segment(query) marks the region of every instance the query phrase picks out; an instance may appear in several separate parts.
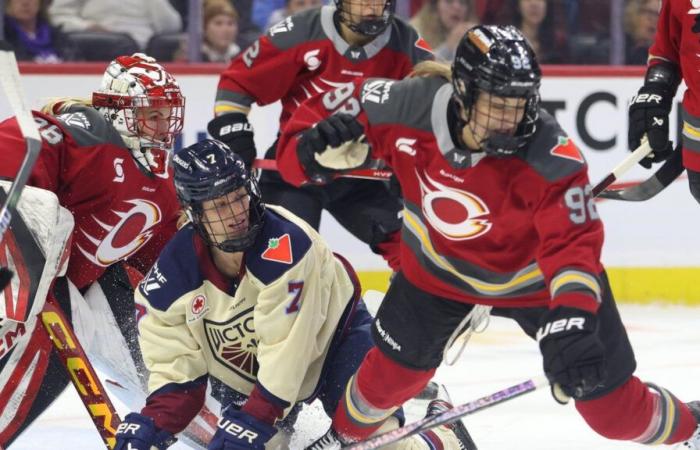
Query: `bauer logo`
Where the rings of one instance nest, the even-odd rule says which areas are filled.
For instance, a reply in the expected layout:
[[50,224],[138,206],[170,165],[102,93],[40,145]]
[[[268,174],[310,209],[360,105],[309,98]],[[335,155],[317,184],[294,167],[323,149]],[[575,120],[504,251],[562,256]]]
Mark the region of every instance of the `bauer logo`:
[[255,382],[258,369],[257,352],[257,339],[254,328],[253,307],[250,307],[227,321],[221,322],[204,319],[205,334],[213,357],[221,364],[234,372],[251,383]]

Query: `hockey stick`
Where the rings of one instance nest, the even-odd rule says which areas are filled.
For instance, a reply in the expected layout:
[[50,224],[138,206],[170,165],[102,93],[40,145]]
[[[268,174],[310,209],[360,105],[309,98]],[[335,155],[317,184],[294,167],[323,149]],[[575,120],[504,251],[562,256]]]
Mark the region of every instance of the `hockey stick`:
[[450,423],[465,416],[534,391],[541,387],[549,385],[545,376],[539,376],[470,402],[455,407],[438,414],[417,421],[399,428],[348,446],[343,448],[355,450],[371,450],[394,443],[402,439],[444,424]]
[[676,149],[668,160],[649,178],[638,184],[624,188],[618,189],[609,189],[600,193],[599,197],[601,198],[625,201],[633,201],[637,202],[647,200],[655,196],[669,185],[682,174],[685,169],[683,165],[681,144]]
[[592,192],[593,197],[597,197],[606,189],[626,172],[633,167],[640,161],[650,154],[652,150],[647,140],[645,138],[642,143],[638,148],[619,163],[606,177],[593,187]]
[[[32,170],[41,148],[41,140],[38,129],[30,112],[24,102],[17,63],[14,53],[8,43],[0,40],[0,85],[16,118],[26,143],[26,155],[14,180],[7,194],[7,199],[0,209],[0,242],[9,226],[19,198]],[[12,272],[3,266],[0,270],[0,292],[9,283],[12,277]]]
[[[338,174],[338,177],[345,178],[354,178],[376,180],[387,180],[392,177],[393,171],[386,169],[352,169]],[[276,160],[268,159],[256,159],[253,164],[253,168],[256,169],[278,171],[277,163]]]
[[53,295],[51,292],[40,315],[42,322],[53,344],[55,349],[92,420],[108,450],[115,448],[117,428],[121,421],[115,409],[93,367],[86,355],[72,328]]

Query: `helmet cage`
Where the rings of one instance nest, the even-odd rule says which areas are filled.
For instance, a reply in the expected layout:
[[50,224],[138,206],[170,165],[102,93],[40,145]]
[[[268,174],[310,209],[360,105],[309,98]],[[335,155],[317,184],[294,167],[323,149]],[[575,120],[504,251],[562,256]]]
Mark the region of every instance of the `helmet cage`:
[[[513,27],[477,26],[466,33],[459,45],[452,69],[453,97],[457,115],[469,125],[473,134],[476,130],[472,120],[476,102],[481,91],[500,97],[513,98],[522,98],[526,100],[520,121],[514,128],[514,132],[504,133],[490,131],[489,136],[479,142],[481,148],[487,153],[498,156],[511,155],[526,146],[529,140],[536,131],[536,123],[539,117],[539,107],[540,97],[539,90],[541,73],[533,51],[519,31]],[[491,39],[490,48],[485,49],[483,45]],[[508,40],[499,40],[497,36],[507,36]],[[491,116],[491,104],[486,115]],[[521,62],[528,61],[528,65]]]
[[391,23],[393,19],[395,8],[395,0],[385,0],[383,10],[381,16],[364,17],[352,14],[349,8],[347,10],[345,6],[356,2],[360,3],[367,0],[335,0],[339,20],[347,26],[352,31],[361,35],[371,37],[375,37],[381,34]]

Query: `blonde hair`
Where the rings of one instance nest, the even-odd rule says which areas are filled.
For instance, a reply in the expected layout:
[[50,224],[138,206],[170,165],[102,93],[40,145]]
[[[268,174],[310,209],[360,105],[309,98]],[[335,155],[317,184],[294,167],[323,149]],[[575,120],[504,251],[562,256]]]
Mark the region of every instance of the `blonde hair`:
[[442,62],[426,60],[417,64],[409,75],[409,77],[427,77],[438,76],[450,81],[452,80],[452,70],[449,64]]
[[[421,8],[410,21],[410,23],[426,41],[434,49],[440,46],[448,37],[450,30],[444,27],[439,17],[437,9],[437,2],[440,0],[429,0],[423,4]],[[467,16],[464,21],[477,22],[474,4],[474,0],[466,0],[467,10]]]
[[41,109],[42,113],[53,116],[65,113],[70,107],[78,105],[80,106],[93,107],[91,99],[72,97],[61,97],[59,98],[51,98]]

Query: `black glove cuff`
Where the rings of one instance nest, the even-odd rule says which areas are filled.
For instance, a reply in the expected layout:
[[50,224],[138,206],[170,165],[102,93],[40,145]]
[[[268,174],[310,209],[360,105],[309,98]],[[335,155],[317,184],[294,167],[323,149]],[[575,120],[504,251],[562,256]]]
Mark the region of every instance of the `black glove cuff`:
[[677,90],[681,80],[679,69],[676,65],[665,61],[661,61],[649,67],[645,76],[645,85],[650,84],[659,87],[667,92],[671,97],[675,96]]
[[214,118],[208,123],[207,130],[211,136],[218,140],[228,143],[237,138],[244,138],[253,139],[253,129],[247,118],[246,114],[239,112],[225,114]]

